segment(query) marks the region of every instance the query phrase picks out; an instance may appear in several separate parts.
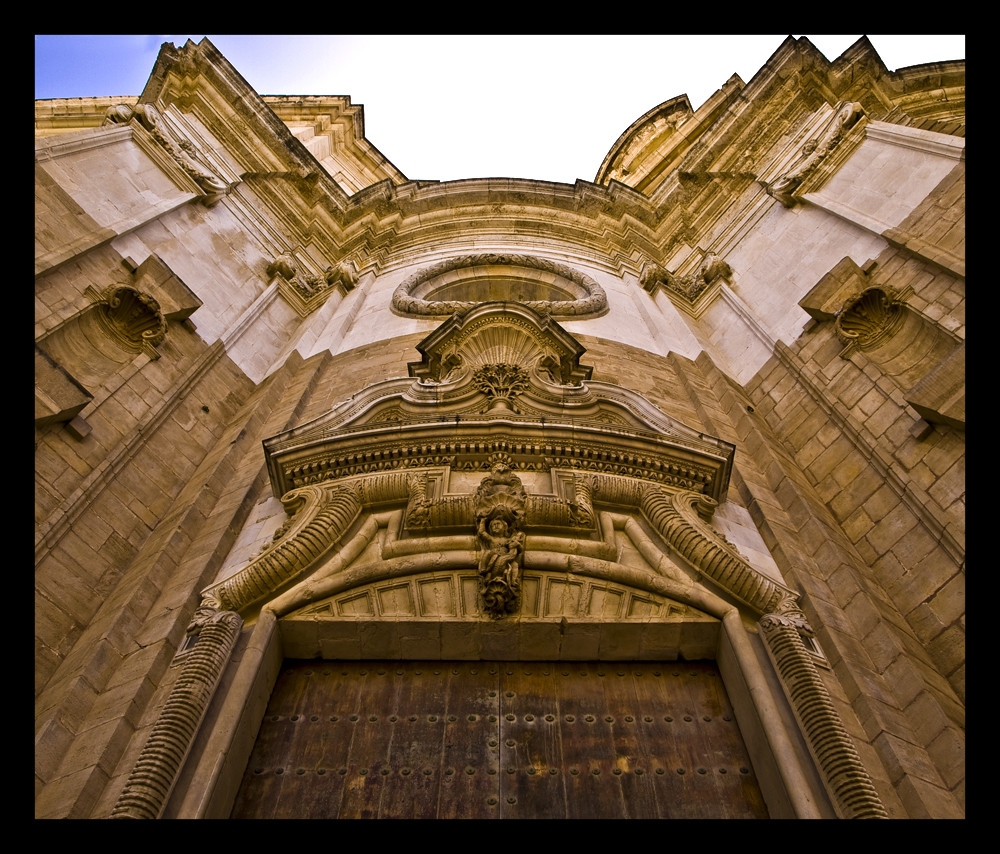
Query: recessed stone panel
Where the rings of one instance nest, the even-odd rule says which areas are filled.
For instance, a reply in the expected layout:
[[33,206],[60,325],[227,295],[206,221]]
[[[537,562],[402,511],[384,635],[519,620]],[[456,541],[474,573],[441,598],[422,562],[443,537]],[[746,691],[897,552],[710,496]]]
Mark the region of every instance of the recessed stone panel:
[[433,579],[422,580],[417,583],[420,613],[423,616],[458,616],[457,604],[452,578],[431,578]]

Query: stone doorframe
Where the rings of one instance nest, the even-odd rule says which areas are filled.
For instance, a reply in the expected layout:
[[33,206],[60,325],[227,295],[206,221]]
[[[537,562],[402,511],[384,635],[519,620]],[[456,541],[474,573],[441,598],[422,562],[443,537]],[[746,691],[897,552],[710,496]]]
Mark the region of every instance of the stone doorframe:
[[[887,817],[883,806],[827,692],[808,647],[812,633],[794,592],[754,568],[710,523],[718,501],[724,501],[736,447],[673,420],[632,390],[591,379],[593,369],[579,362],[585,348],[549,317],[519,303],[483,303],[449,318],[417,346],[421,359],[408,365],[410,377],[378,382],[316,419],[263,442],[272,489],[289,515],[270,543],[242,569],[206,589],[189,633],[198,637],[111,816],[116,818],[221,817],[228,813],[283,658],[518,658],[716,658],[735,707],[772,815],[787,817]],[[348,623],[336,597],[388,585],[414,584],[425,574],[455,606],[435,614],[412,609],[413,626],[465,620],[462,643],[429,655],[415,643],[392,650],[337,645],[332,633]],[[628,613],[602,607],[547,620],[541,590],[553,582],[568,587],[575,578],[606,585],[600,596],[636,601],[646,597],[647,616],[630,622]],[[589,647],[580,627],[589,621],[603,631],[643,633],[630,650]],[[379,631],[400,615],[372,608],[351,619]],[[508,626],[533,634],[519,653],[502,640]],[[689,648],[690,630],[707,622],[718,627],[712,639]],[[628,537],[629,560],[618,555],[615,528]],[[566,647],[550,643],[555,628],[576,636]],[[471,649],[475,631],[501,640]],[[685,630],[666,641],[674,624]]]
[[[567,498],[535,495],[534,509],[550,527],[527,537],[523,561],[525,611],[499,618],[465,611],[457,622],[466,633],[477,629],[498,638],[516,631],[542,633],[524,645],[531,658],[581,658],[567,647],[539,647],[538,637],[558,629],[574,631],[574,620],[541,620],[540,598],[527,596],[528,583],[543,584],[546,577],[598,582],[616,595],[642,598],[659,612],[634,622],[652,642],[639,642],[624,655],[586,649],[584,657],[656,660],[670,655],[717,660],[772,817],[888,817],[833,705],[806,644],[811,632],[794,593],[756,570],[709,524],[716,502],[700,493],[615,475],[577,474],[584,487]],[[462,495],[426,501],[425,478],[436,472],[410,470],[351,477],[294,489],[282,499],[292,516],[273,542],[241,571],[206,590],[191,631],[199,636],[111,816],[119,818],[227,818],[284,657],[385,658],[384,650],[368,653],[361,647],[347,655],[322,651],[336,626],[376,630],[389,619],[399,626],[426,624],[416,612],[409,621],[382,612],[346,619],[325,602],[407,579],[454,579],[453,591],[476,577],[477,541],[470,533],[446,532],[462,514]],[[618,561],[611,531],[622,530],[652,571],[640,571]],[[590,613],[579,624],[627,631],[629,618]],[[507,647],[481,648],[455,657],[495,659],[522,657]],[[698,629],[665,650],[662,632],[676,626]],[[560,521],[559,503],[576,506],[576,527]],[[398,657],[430,658],[401,650]],[[462,651],[442,648],[441,659]],[[439,520],[441,533],[425,522]]]

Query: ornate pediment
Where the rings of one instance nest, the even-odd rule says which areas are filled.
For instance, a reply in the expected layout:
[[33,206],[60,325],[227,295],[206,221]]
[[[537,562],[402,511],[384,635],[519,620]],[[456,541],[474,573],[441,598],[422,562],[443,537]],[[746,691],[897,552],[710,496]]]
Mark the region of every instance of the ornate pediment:
[[460,471],[488,471],[496,454],[505,455],[514,471],[547,471],[555,467],[635,477],[723,499],[728,483],[734,446],[679,424],[633,391],[612,384],[590,381],[592,369],[579,361],[586,350],[551,318],[518,303],[485,303],[450,318],[416,347],[422,358],[409,365],[410,378],[393,379],[371,386],[319,418],[263,442],[275,496],[334,478],[428,466],[448,466]]

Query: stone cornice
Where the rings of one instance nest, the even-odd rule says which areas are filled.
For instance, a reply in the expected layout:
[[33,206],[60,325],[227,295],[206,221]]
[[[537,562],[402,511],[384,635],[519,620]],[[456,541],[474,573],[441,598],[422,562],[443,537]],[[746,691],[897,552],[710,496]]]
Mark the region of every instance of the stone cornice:
[[636,477],[704,493],[719,501],[724,498],[735,449],[732,445],[688,427],[665,415],[636,393],[612,384],[589,382],[591,368],[579,363],[585,349],[552,319],[518,303],[484,303],[443,323],[417,346],[423,359],[410,365],[411,381],[392,380],[373,386],[314,421],[265,440],[264,449],[274,492],[278,497],[293,488],[349,475],[445,464],[461,470],[482,470],[486,454],[509,454],[514,469],[543,471],[554,465]]
[[311,154],[206,37],[198,45],[190,41],[179,49],[168,43],[162,46],[149,79],[139,99],[139,104],[153,104],[161,109],[174,104],[181,112],[194,114],[225,147],[244,172],[286,172],[302,179],[308,178],[322,186],[325,195],[340,207],[346,203],[347,195],[325,171]]

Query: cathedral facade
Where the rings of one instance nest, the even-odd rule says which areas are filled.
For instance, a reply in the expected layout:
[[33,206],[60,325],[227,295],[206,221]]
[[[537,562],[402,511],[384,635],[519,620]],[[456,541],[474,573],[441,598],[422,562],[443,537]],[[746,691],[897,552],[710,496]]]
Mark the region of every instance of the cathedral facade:
[[36,101],[35,548],[35,818],[418,817],[964,818],[964,60],[889,71],[865,38],[831,63],[805,39],[788,38],[749,83],[734,75],[702,106],[673,96],[625,128],[592,180],[566,184],[514,179],[410,181],[365,137],[362,108],[343,96],[259,96],[208,40],[163,48],[140,96]]

